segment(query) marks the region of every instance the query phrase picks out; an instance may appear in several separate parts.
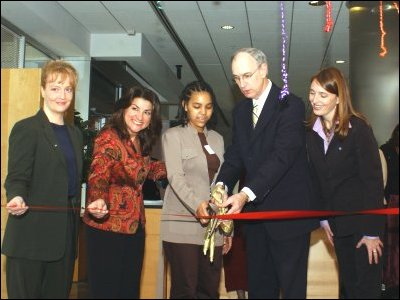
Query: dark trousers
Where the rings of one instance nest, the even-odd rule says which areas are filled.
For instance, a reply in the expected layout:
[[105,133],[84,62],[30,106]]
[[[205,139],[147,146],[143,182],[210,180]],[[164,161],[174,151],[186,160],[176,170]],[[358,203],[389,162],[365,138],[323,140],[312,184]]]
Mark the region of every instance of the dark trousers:
[[378,265],[374,263],[370,265],[368,261],[368,256],[367,249],[364,245],[360,248],[356,248],[357,243],[361,240],[361,235],[352,235],[344,237],[334,237],[335,250],[338,262],[341,282],[345,297],[348,299],[380,299],[381,291],[381,285],[382,263],[380,258]]
[[248,277],[249,299],[279,299],[280,295],[285,299],[306,299],[307,277],[307,270],[309,249],[310,237],[309,233],[288,239],[280,240],[275,240],[271,238],[263,223],[256,223],[254,224],[246,224],[245,232],[246,244],[246,251],[248,267]]
[[88,273],[88,279],[89,287],[92,297],[96,299],[139,299],[140,293],[140,281],[144,255],[145,233],[141,225],[139,225],[138,230],[135,234],[123,234],[99,230],[86,225],[87,251]]
[[7,257],[6,266],[6,274],[8,299],[68,299],[72,283],[76,250],[75,218],[73,213],[69,214],[66,238],[66,247],[64,256],[60,260],[54,261],[43,261],[20,258]]
[[209,255],[203,255],[203,245],[175,243],[167,242],[163,241],[163,245],[164,253],[170,265],[171,275],[171,284],[170,299],[219,299],[219,286],[222,263],[222,246],[215,247],[214,259],[213,263],[210,262]]

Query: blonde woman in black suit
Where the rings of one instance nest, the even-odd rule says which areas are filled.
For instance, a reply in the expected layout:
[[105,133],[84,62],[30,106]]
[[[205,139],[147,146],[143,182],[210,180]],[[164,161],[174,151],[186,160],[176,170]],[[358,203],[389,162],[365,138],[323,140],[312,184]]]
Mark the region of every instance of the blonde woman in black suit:
[[[195,217],[196,211],[201,215],[207,215],[206,209],[210,196],[210,185],[216,176],[223,160],[224,144],[222,136],[212,129],[214,124],[215,97],[211,88],[206,82],[196,81],[187,85],[181,95],[181,104],[178,114],[181,125],[168,129],[162,137],[162,145],[169,183],[165,193],[162,212],[161,231],[164,252],[171,268],[171,288],[170,299],[219,299],[218,291],[222,264],[222,254],[229,251],[231,238],[223,237],[221,233],[217,233],[214,262],[210,263],[209,257],[203,254],[203,246],[206,227]],[[191,218],[176,216],[178,215],[192,216]]]
[[[312,77],[309,98],[312,108],[312,112],[308,121],[307,146],[316,189],[318,192],[319,208],[329,210],[352,211],[381,208],[383,204],[383,184],[381,164],[376,141],[371,128],[364,117],[353,109],[349,90],[343,74],[336,68],[331,67],[322,70]],[[335,249],[339,266],[339,272],[344,293],[348,299],[380,299],[380,289],[382,266],[381,258],[383,249],[382,241],[384,225],[384,217],[371,215],[351,215],[330,218],[321,222],[328,239]]]
[[[44,101],[43,106],[35,116],[17,122],[13,128],[9,140],[9,151],[8,172],[5,184],[8,203],[7,208],[9,215],[1,252],[7,256],[6,270],[8,298],[68,298],[72,282],[78,227],[79,211],[72,209],[79,207],[82,160],[82,135],[77,127],[66,124],[64,117],[74,98],[78,77],[73,66],[63,61],[50,61],[42,68],[41,93]],[[34,210],[32,206],[48,206],[58,208],[49,211]]]

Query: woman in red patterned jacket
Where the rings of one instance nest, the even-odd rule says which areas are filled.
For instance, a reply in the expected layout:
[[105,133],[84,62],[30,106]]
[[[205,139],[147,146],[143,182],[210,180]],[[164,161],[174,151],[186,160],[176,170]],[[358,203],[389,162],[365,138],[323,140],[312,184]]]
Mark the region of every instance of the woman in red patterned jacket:
[[156,94],[151,90],[140,87],[132,87],[116,104],[116,109],[112,116],[96,138],[91,169],[88,182],[88,206],[83,220],[87,225],[88,275],[90,290],[94,298],[116,299],[121,298],[138,299],[140,294],[140,281],[144,252],[145,234],[144,230],[145,220],[142,186],[146,178],[155,180],[166,177],[166,171],[164,163],[151,161],[149,154],[161,131],[160,103]]

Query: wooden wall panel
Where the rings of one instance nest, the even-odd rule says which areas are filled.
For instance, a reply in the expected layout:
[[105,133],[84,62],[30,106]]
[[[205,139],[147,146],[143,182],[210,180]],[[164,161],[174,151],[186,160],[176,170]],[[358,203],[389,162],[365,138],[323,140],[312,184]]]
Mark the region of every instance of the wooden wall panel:
[[[7,204],[4,186],[4,182],[7,174],[8,152],[8,139],[13,125],[18,121],[22,119],[36,114],[40,106],[40,83],[41,69],[1,69],[1,205]],[[1,261],[1,295],[2,299],[7,297],[5,277],[5,258],[2,254]],[[6,209],[2,208],[1,213],[1,241],[3,240],[3,236],[8,216]]]

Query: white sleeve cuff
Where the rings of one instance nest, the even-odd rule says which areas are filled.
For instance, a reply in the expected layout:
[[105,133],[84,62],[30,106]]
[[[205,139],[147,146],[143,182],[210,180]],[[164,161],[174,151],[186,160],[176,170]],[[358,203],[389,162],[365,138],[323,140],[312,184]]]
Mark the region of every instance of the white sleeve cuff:
[[323,227],[327,226],[328,225],[329,227],[329,223],[328,220],[321,220],[320,222],[320,226]]
[[365,236],[367,235],[363,236],[367,239],[377,239],[380,237],[378,236]]
[[256,195],[247,187],[243,187],[241,191],[245,193],[248,197],[248,201],[253,201],[256,197]]

